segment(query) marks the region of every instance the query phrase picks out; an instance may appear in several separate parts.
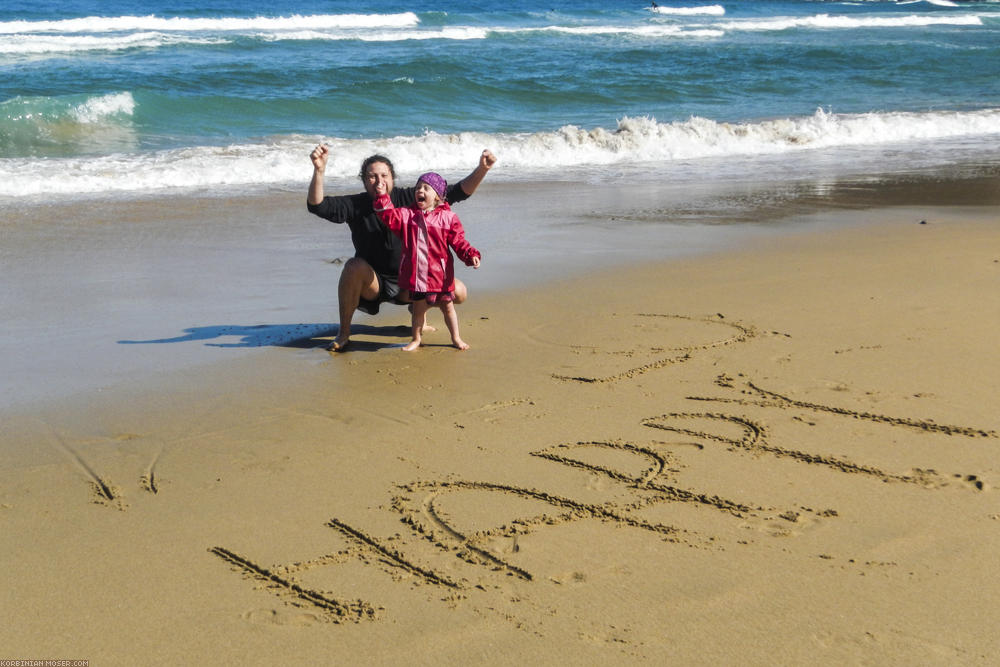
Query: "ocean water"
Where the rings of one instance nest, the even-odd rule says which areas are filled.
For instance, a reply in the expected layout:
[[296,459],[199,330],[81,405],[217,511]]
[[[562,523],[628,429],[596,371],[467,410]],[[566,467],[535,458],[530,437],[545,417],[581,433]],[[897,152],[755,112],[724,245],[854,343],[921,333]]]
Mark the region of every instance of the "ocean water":
[[302,189],[312,171],[307,152],[320,141],[333,149],[328,181],[354,184],[360,159],[374,151],[390,154],[402,174],[429,169],[466,173],[486,146],[502,159],[491,179],[525,180],[551,178],[600,182],[616,179],[790,178],[805,173],[892,172],[965,162],[994,164],[1000,161],[1000,2],[944,0],[774,0],[623,2],[588,0],[386,3],[371,7],[334,0],[307,3],[243,1],[6,0],[0,8],[0,204],[58,199]]

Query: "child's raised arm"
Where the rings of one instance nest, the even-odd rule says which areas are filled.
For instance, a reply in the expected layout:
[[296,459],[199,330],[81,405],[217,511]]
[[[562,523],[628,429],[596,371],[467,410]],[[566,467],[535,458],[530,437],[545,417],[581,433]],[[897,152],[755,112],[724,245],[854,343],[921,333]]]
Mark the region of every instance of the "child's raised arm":
[[373,203],[373,207],[380,220],[392,231],[398,235],[410,212],[407,208],[395,208],[388,193],[382,192]]

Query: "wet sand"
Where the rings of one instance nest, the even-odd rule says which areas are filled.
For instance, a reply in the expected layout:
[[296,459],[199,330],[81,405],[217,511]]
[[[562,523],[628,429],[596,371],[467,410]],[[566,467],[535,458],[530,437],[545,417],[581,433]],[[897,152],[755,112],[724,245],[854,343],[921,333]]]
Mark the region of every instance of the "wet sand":
[[[42,211],[36,236],[9,232],[8,258],[43,240],[39,262],[15,261],[19,288],[7,290],[5,415],[0,472],[0,517],[7,540],[1,571],[11,614],[0,635],[7,657],[89,659],[91,664],[275,662],[458,663],[989,664],[1000,649],[993,627],[1000,539],[999,396],[997,179],[985,178],[893,188],[845,188],[812,203],[803,195],[763,198],[733,191],[681,216],[683,201],[635,194],[616,204],[594,196],[563,207],[561,186],[537,187],[564,217],[536,239],[522,230],[512,239],[484,226],[502,212],[504,186],[486,187],[458,211],[486,256],[481,272],[458,269],[475,296],[458,311],[469,352],[450,349],[443,325],[416,354],[402,353],[407,316],[402,308],[361,319],[350,353],[330,355],[321,346],[332,337],[338,231],[302,216],[288,223],[284,196],[253,202],[181,201],[168,213],[149,202],[77,211],[75,218]],[[628,261],[600,249],[624,236]],[[738,218],[755,222],[731,234]],[[33,394],[18,401],[18,382]]]

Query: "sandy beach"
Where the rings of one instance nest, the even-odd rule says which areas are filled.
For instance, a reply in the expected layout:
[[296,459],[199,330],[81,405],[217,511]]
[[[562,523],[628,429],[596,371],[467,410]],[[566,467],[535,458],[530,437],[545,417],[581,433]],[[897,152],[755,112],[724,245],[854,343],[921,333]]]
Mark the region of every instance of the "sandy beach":
[[20,224],[4,227],[7,266],[4,405],[0,461],[1,576],[7,610],[0,634],[0,659],[80,659],[92,665],[177,664],[856,664],[987,665],[1000,653],[995,627],[1000,539],[1000,347],[1000,178],[991,173],[975,179],[928,178],[900,186],[843,187],[833,194],[718,197],[729,213],[681,225],[682,199],[648,191],[613,198],[548,184],[530,191],[563,217],[535,236],[489,226],[509,211],[511,185],[489,182],[458,211],[485,258],[482,271],[458,270],[474,296],[458,310],[468,352],[451,349],[443,325],[417,353],[402,353],[408,315],[400,307],[359,319],[351,352],[331,356],[323,347],[335,334],[335,277],[350,248],[347,232],[307,216],[301,192],[250,201],[193,200],[20,209]]

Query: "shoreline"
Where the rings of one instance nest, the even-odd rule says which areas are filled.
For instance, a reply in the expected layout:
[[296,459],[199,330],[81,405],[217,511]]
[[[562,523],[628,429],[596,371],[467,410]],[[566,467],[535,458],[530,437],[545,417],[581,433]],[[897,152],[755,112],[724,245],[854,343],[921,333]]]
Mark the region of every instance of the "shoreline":
[[[192,377],[204,365],[240,363],[233,357],[271,346],[310,347],[309,337],[334,336],[336,329],[336,281],[340,264],[353,254],[347,230],[305,213],[301,192],[233,200],[218,197],[175,200],[171,198],[26,207],[8,230],[5,250],[8,261],[5,384],[0,384],[0,411],[18,415],[71,402],[84,405],[104,393],[124,396],[170,386],[160,376]],[[696,189],[623,184],[611,200],[598,197],[598,189],[558,183],[486,183],[474,197],[457,208],[472,240],[486,250],[490,263],[482,271],[458,270],[474,296],[552,281],[569,282],[579,276],[644,263],[726,252],[742,245],[844,225],[866,225],[864,216],[839,215],[846,211],[913,206],[1000,205],[1000,176],[981,164],[952,172],[941,171],[869,181],[850,178],[834,183],[723,183]],[[355,325],[379,329],[407,324],[407,317],[388,305],[380,318],[357,314]],[[513,215],[529,222],[509,231],[510,201],[517,201]],[[922,210],[913,210],[914,220],[930,217]]]
[[[305,213],[302,193],[285,193],[238,199],[206,198],[77,203],[24,208],[6,230],[6,306],[0,410],[20,411],[97,392],[132,391],[174,372],[187,372],[267,345],[300,345],[303,339],[336,331],[336,283],[340,264],[353,254],[347,230]],[[474,297],[651,261],[671,261],[837,225],[865,224],[863,216],[842,216],[835,213],[898,206],[1000,205],[998,174],[982,166],[869,181],[704,184],[700,187],[623,183],[609,199],[599,188],[572,184],[487,182],[473,198],[457,207],[473,243],[485,250],[488,262],[480,272],[458,268]],[[361,326],[385,326],[382,319],[358,315]],[[388,321],[389,326],[406,323],[405,316]],[[914,210],[915,220],[928,215]]]

